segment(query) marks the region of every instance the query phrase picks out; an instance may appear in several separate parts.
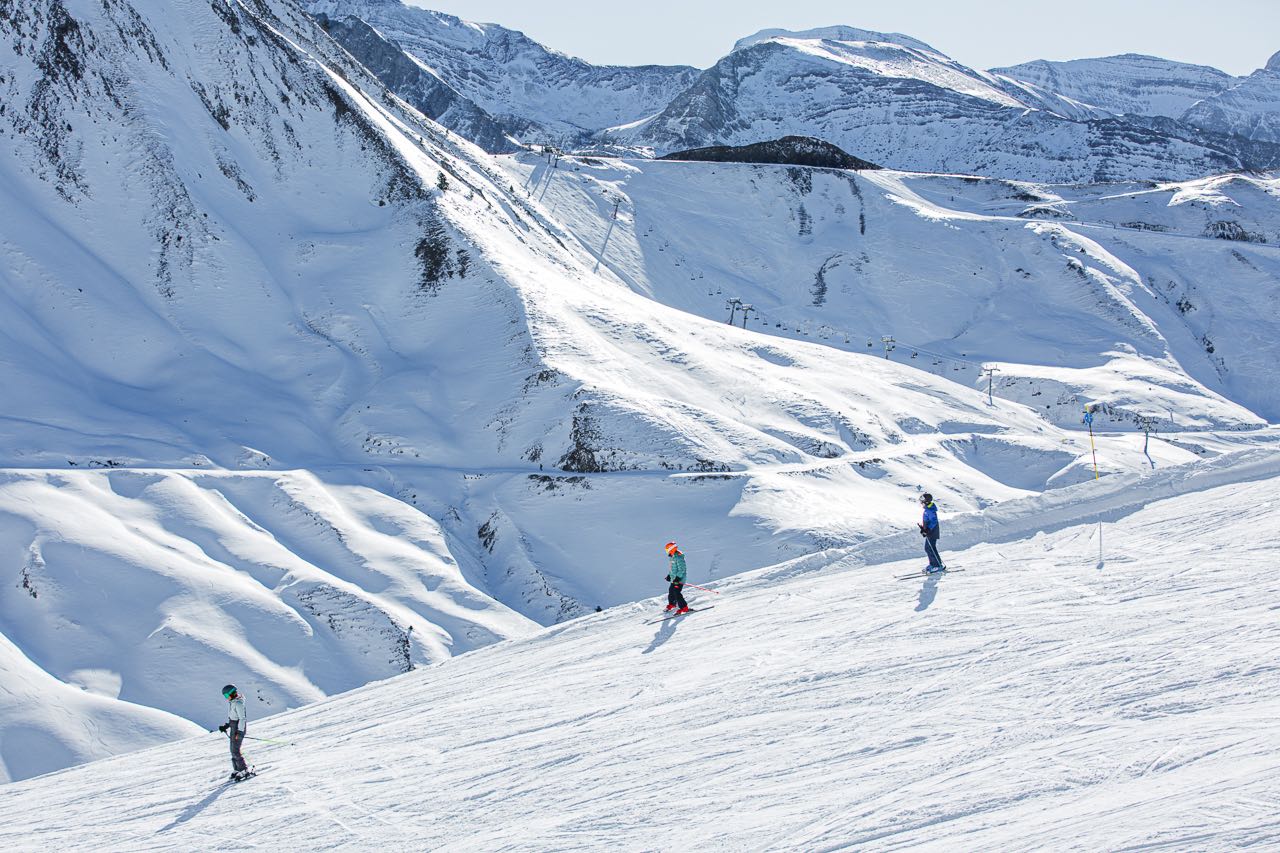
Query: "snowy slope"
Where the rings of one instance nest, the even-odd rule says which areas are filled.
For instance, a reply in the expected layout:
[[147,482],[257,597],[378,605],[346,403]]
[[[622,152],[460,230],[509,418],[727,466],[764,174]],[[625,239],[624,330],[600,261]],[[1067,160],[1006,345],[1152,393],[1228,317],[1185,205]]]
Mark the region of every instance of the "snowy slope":
[[972,387],[984,387],[981,365],[996,364],[995,394],[1028,403],[1063,426],[1078,425],[1083,404],[1104,404],[1112,423],[1132,428],[1137,415],[1158,416],[1161,428],[1248,428],[1280,416],[1274,370],[1280,251],[1280,183],[1231,175],[1186,184],[1064,187],[974,178],[726,164],[565,160],[554,170],[543,160],[527,156],[506,162],[542,204],[556,211],[584,246],[602,254],[602,264],[635,291],[707,318],[728,319],[725,300],[736,297],[756,308],[747,325],[772,336],[813,340],[838,349],[883,355],[882,336],[897,338],[891,358]]
[[1224,92],[1237,82],[1231,75],[1214,68],[1136,54],[1074,60],[1062,62],[1039,60],[1008,67],[992,69],[991,73],[1034,85],[1117,115],[1132,114],[1178,118],[1197,102]]
[[10,786],[0,793],[0,840],[13,847],[205,850],[236,846],[469,850],[660,849],[1231,849],[1268,846],[1277,836],[1280,766],[1273,698],[1280,685],[1280,638],[1272,603],[1280,589],[1270,556],[1280,544],[1280,483],[1275,455],[1254,454],[1197,474],[1185,470],[1129,482],[1112,494],[1129,502],[1100,510],[1092,482],[1061,492],[1048,507],[1033,500],[1008,505],[1002,522],[1042,532],[1000,544],[977,544],[947,555],[966,572],[938,579],[898,581],[920,558],[881,547],[875,558],[834,554],[724,584],[712,610],[653,625],[654,602],[623,607],[255,724],[249,733],[290,744],[250,743],[247,752],[262,774],[243,785],[226,785],[225,743],[217,733]]
[[651,147],[662,153],[719,144],[747,144],[794,134],[823,138],[864,159],[894,168],[936,172],[954,172],[1030,180],[1069,182],[1136,179],[1188,179],[1241,168],[1272,168],[1280,162],[1280,149],[1253,146],[1235,137],[1210,137],[1172,120],[1160,125],[1107,118],[1095,107],[1049,87],[970,69],[912,38],[841,27],[791,33],[774,29],[745,40],[653,117],[609,130],[607,140]]
[[350,16],[363,20],[396,43],[453,88],[500,120],[508,132],[529,143],[571,143],[587,132],[640,119],[661,109],[674,92],[686,87],[697,71],[685,66],[597,66],[546,48],[519,32],[493,24],[480,24],[390,0],[305,0],[310,11],[339,19]]
[[[7,703],[7,721],[42,703],[76,710],[72,713],[3,727],[0,771],[15,778],[190,733],[174,717],[158,725],[156,707],[207,726],[214,723],[193,687],[235,678],[256,685],[246,695],[258,716],[295,706],[507,637],[526,635],[536,626],[470,586],[451,556],[440,527],[413,508],[369,488],[322,483],[299,472],[260,475],[119,470],[108,472],[10,472],[0,473],[0,539],[7,554],[26,548],[19,591],[0,597],[0,619],[7,635],[0,664],[8,683],[33,682],[26,700]],[[129,718],[130,726],[104,737],[98,730],[102,719]],[[66,757],[58,745],[81,740],[95,745]],[[60,687],[41,697],[41,679]],[[59,730],[42,740],[31,733],[55,727]]]

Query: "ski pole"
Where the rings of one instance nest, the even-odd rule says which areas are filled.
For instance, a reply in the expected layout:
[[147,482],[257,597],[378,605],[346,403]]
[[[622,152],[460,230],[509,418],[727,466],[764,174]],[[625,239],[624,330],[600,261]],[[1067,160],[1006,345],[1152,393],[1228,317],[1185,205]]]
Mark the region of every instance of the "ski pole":
[[714,594],[721,594],[720,592],[709,588],[686,582],[684,585],[696,588],[702,590],[710,592]]
[[1084,422],[1088,427],[1093,460],[1093,464],[1095,480],[1099,479],[1096,454],[1096,446],[1094,442],[1094,436],[1092,428],[1093,418],[1093,414],[1090,407],[1085,406]]
[[265,738],[244,735],[245,739],[255,740],[278,745],[296,745],[291,742],[286,742]]

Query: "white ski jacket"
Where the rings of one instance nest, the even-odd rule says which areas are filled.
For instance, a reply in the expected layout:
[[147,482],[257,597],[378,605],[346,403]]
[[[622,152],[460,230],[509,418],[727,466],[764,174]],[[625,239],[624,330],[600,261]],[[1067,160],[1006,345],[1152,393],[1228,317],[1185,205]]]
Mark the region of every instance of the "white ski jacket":
[[229,700],[229,721],[234,722],[239,731],[245,731],[247,724],[247,714],[243,697],[237,696],[235,699]]

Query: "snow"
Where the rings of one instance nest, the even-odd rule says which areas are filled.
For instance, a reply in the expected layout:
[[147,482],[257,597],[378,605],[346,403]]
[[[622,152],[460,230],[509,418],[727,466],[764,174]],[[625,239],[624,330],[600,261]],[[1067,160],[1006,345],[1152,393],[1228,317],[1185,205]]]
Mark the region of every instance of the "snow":
[[993,69],[992,73],[1027,83],[1105,110],[1114,115],[1132,114],[1178,118],[1198,101],[1224,91],[1237,82],[1232,76],[1215,68],[1172,61],[1156,57],[1133,54],[1057,62],[1040,60],[1006,68]]
[[[1275,181],[1235,176],[1173,185],[1053,186],[950,176],[580,159],[490,158],[393,97],[290,0],[237,3],[141,0],[75,5],[76,23],[55,33],[47,22],[71,7],[44,0],[3,20],[0,203],[17,211],[0,236],[0,392],[17,402],[0,420],[0,557],[16,574],[0,588],[0,666],[13,689],[0,704],[0,758],[8,780],[170,740],[215,723],[221,707],[202,698],[229,680],[249,686],[255,722],[411,669],[527,637],[547,625],[594,625],[594,608],[625,606],[654,593],[649,567],[660,542],[681,540],[701,577],[718,579],[853,547],[909,527],[919,490],[935,491],[953,520],[1093,480],[1091,439],[1079,426],[1083,404],[1096,404],[1101,482],[1275,444]],[[724,323],[724,296],[739,295],[757,308],[746,330]],[[177,830],[213,807],[201,796],[162,818]],[[49,87],[35,58],[48,54],[79,70]],[[1136,417],[1169,415],[1144,452]],[[980,369],[1000,367],[990,401]],[[879,358],[882,334],[896,334],[899,348]]]
[[[797,32],[767,30],[746,40],[674,95],[656,115],[641,123],[620,123],[599,135],[610,142],[652,148],[660,154],[715,145],[743,145],[791,135],[813,136],[837,145],[854,155],[893,169],[971,174],[1012,179],[1075,183],[1102,180],[1185,180],[1223,171],[1274,168],[1280,155],[1267,145],[1252,145],[1243,138],[1209,138],[1188,123],[1147,118],[1151,113],[1182,111],[1199,100],[1220,94],[1234,78],[1216,70],[1133,56],[1069,64],[1035,63],[990,73],[968,68],[926,45],[906,37],[837,27]],[[1265,141],[1269,113],[1252,111],[1253,100],[1230,109],[1240,121],[1255,119],[1263,126],[1252,138]],[[1135,112],[1136,118],[1116,118],[1116,112]],[[1265,94],[1257,97],[1265,111]]]
[[1182,117],[1186,121],[1211,132],[1231,134],[1255,141],[1275,143],[1280,142],[1280,67],[1275,67],[1274,59],[1266,68],[1257,71],[1225,90],[1202,100],[1190,107]]
[[431,66],[451,87],[486,110],[526,143],[572,143],[591,131],[633,121],[660,110],[674,90],[684,89],[696,71],[685,66],[596,66],[547,48],[521,33],[493,24],[476,24],[445,14],[399,3],[378,0],[305,0],[304,5],[312,12],[339,18],[350,15],[361,18],[394,41],[409,55]]
[[[634,292],[709,319],[726,319],[725,299],[737,297],[759,309],[748,325],[774,337],[815,340],[834,349],[880,354],[883,335],[897,338],[893,359],[982,389],[981,364],[999,366],[994,393],[1033,405],[1061,426],[1078,427],[1082,405],[1099,401],[1116,410],[1162,416],[1174,409],[1179,423],[1204,428],[1248,428],[1276,418],[1273,401],[1280,399],[1265,338],[1280,335],[1280,328],[1255,336],[1251,331],[1275,302],[1276,249],[1254,241],[1206,239],[1214,222],[1231,221],[1244,233],[1280,234],[1280,185],[1275,180],[1234,175],[1155,187],[1111,185],[1072,187],[881,170],[858,173],[752,165],[565,160],[557,171],[534,157],[501,159],[533,197],[553,212],[587,250],[602,254],[601,266]],[[774,239],[743,244],[742,235],[763,233]],[[1037,212],[1046,207],[1061,212],[1056,219]]]
[[[1275,836],[1280,757],[1272,699],[1280,685],[1280,636],[1272,606],[1280,582],[1268,557],[1280,543],[1280,482],[1274,455],[1239,463],[1161,490],[1138,478],[1111,481],[1129,505],[1086,523],[1048,524],[1037,499],[1010,506],[1002,522],[1021,518],[1034,535],[995,544],[952,543],[943,556],[965,572],[939,578],[895,580],[920,566],[919,538],[871,550],[874,560],[832,553],[720,584],[718,596],[694,592],[710,610],[654,625],[656,599],[623,606],[249,725],[249,734],[288,743],[247,742],[246,753],[263,772],[248,783],[228,785],[225,740],[215,733],[9,786],[0,795],[0,842],[58,848],[209,849],[229,844],[315,849],[339,846],[511,850],[688,848],[888,849],[1235,848],[1267,845]],[[1060,493],[1059,511],[1086,512],[1101,497],[1092,482]],[[626,567],[660,587],[661,562]],[[206,697],[212,714],[223,704],[211,686]],[[695,558],[690,579],[705,579]]]
[[795,31],[775,28],[765,29],[737,41],[733,47],[734,51],[745,49],[761,42],[781,38],[808,41],[819,40],[837,42],[868,42],[889,44],[927,52],[936,52],[932,47],[921,41],[900,33],[884,33],[846,26],[832,26]]

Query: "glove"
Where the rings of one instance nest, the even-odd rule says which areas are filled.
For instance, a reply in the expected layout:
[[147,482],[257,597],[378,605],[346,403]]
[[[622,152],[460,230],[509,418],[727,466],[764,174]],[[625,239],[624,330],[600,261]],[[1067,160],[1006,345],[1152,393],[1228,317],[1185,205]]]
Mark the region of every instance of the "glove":
[[668,582],[671,582],[671,579],[669,575],[664,577],[664,580]]
[[224,723],[217,728],[221,732],[226,733],[229,727],[229,723]]

